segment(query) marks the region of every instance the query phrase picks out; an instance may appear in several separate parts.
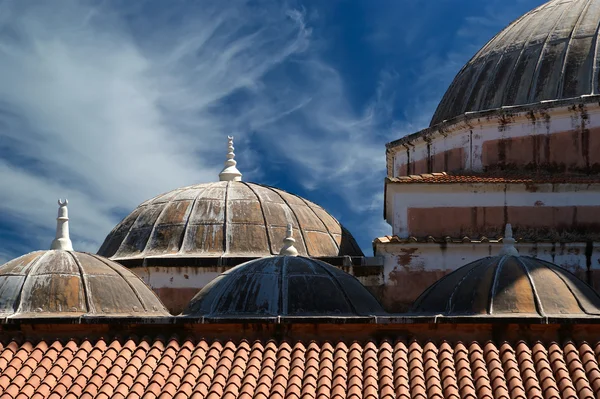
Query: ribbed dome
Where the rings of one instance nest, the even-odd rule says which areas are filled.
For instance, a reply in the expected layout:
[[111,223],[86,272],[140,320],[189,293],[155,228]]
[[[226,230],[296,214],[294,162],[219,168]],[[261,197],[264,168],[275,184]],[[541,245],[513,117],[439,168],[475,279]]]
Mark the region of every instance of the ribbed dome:
[[205,287],[193,298],[182,314],[188,316],[230,317],[293,316],[365,316],[385,313],[380,305],[371,293],[354,277],[324,262],[308,258],[291,256],[279,256],[258,259],[247,262],[229,270],[219,276]]
[[114,228],[105,240],[98,254],[118,260],[153,256],[176,257],[204,257],[223,256],[254,257],[269,256],[278,253],[289,222],[293,225],[297,248],[300,255],[317,256],[363,256],[362,252],[352,236],[341,226],[339,222],[319,206],[307,200],[278,189],[257,184],[235,181],[223,181],[214,183],[201,184],[174,190],[144,202]]
[[535,103],[545,100],[567,99],[599,93],[599,83],[596,62],[599,49],[596,37],[600,19],[600,0],[552,0],[519,18],[498,34],[479,51],[460,71],[440,103],[431,121],[431,126],[468,112],[495,109],[500,107]]
[[427,289],[416,301],[412,310],[417,313],[432,314],[440,314],[448,316],[561,316],[582,317],[588,315],[600,315],[600,297],[592,288],[568,271],[554,264],[530,257],[508,256],[497,256],[484,258],[464,266],[444,277]]
[[0,266],[0,317],[63,317],[98,316],[170,316],[161,302],[145,283],[121,265],[96,255],[72,251],[58,250],[48,250],[29,253]]

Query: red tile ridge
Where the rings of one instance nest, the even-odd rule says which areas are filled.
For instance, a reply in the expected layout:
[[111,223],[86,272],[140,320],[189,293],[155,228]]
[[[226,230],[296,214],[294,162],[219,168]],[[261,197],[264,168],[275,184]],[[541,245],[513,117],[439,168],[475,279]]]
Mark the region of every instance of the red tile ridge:
[[285,398],[284,397],[290,370],[291,351],[292,349],[288,342],[284,341],[279,345],[275,369],[270,392],[270,398],[279,399]]
[[422,353],[423,351],[420,345],[415,340],[409,345],[408,352],[408,365],[411,396],[413,398],[427,399],[427,391],[424,372]]
[[348,351],[348,378],[347,382],[348,390],[348,398],[358,399],[362,398],[363,388],[363,370],[362,347],[357,342],[353,342]]
[[250,351],[250,347],[246,341],[242,341],[238,346],[231,368],[230,374],[224,389],[224,399],[230,399],[236,398],[238,397],[248,362]]
[[205,397],[208,393],[220,359],[224,347],[219,342],[215,342],[210,348],[195,385],[193,389],[193,396],[200,399]]
[[499,184],[559,184],[563,183],[580,184],[593,184],[600,183],[600,176],[594,175],[541,174],[535,174],[524,171],[519,173],[511,172],[476,173],[472,172],[457,173],[449,174],[445,172],[426,174],[428,173],[404,176],[387,177],[386,182],[398,184],[426,184],[424,183],[437,184],[468,183]]
[[477,397],[475,385],[473,378],[470,361],[469,360],[469,354],[468,350],[464,344],[459,342],[456,345],[454,349],[454,360],[458,385],[461,398],[471,398],[476,399]]
[[491,399],[494,397],[490,379],[486,364],[484,358],[484,354],[483,350],[478,342],[472,342],[469,346],[469,358],[476,390],[478,397],[488,397]]
[[405,343],[401,341],[397,341],[394,346],[393,359],[393,368],[394,388],[396,393],[396,397],[404,399],[411,398],[411,388],[409,379],[408,350]]
[[438,347],[431,342],[427,342],[423,349],[423,366],[428,398],[440,399],[444,399],[439,367],[438,360]]
[[441,384],[445,398],[452,399],[459,399],[460,397],[456,371],[454,364],[454,350],[448,342],[442,342],[437,355],[440,371]]
[[581,361],[579,352],[572,342],[568,342],[564,347],[565,360],[574,385],[579,398],[588,397],[594,397],[594,393],[590,385],[590,382],[586,376],[586,372]]
[[383,399],[391,399],[395,398],[394,379],[393,377],[394,373],[393,364],[393,350],[389,341],[383,341],[380,345],[377,359],[378,371],[378,381],[380,389],[380,397]]
[[253,343],[249,354],[248,363],[246,368],[244,378],[242,379],[241,386],[239,390],[239,399],[252,399],[256,386],[257,386],[260,373],[264,347],[259,341]]
[[579,348],[579,352],[581,360],[585,369],[586,375],[588,376],[591,388],[595,397],[598,397],[600,390],[600,369],[597,360],[594,355],[593,350],[587,342],[583,342]]
[[502,367],[502,363],[500,357],[500,353],[497,347],[491,342],[487,342],[484,346],[484,358],[488,371],[488,375],[495,398],[510,399],[509,391],[508,389],[504,371]]
[[15,399],[30,399],[33,394],[34,394],[35,390],[31,385],[25,385],[24,387],[20,389],[19,393],[16,395]]
[[211,383],[208,386],[208,397],[213,398],[221,398],[224,392],[224,390],[232,370],[233,361],[235,357],[236,351],[235,345],[232,341],[228,341],[223,350],[218,365]]
[[524,388],[528,398],[531,397],[542,398],[543,395],[540,383],[537,377],[535,366],[530,348],[522,341],[516,345],[516,358],[522,378]]
[[508,392],[511,398],[527,398],[527,393],[524,387],[522,379],[519,370],[519,366],[516,359],[516,351],[507,343],[505,342],[501,344],[499,351],[499,357],[501,362],[501,366],[505,375],[505,379]]
[[11,341],[10,343],[3,348],[2,353],[0,353],[0,372],[3,372],[6,368],[12,359],[19,348],[18,344],[14,341]]
[[544,397],[553,397],[560,398],[561,391],[558,388],[557,383],[553,375],[553,372],[548,359],[548,353],[542,344],[538,342],[532,347],[532,356],[536,368],[536,372],[539,377],[540,384]]
[[284,394],[285,398],[292,398],[297,399],[301,397],[302,391],[303,380],[305,376],[306,356],[305,358],[306,349],[301,342],[296,342],[293,347],[291,357],[291,361],[288,379],[287,387]]
[[329,398],[333,382],[333,372],[334,368],[333,363],[334,359],[333,352],[334,350],[332,346],[329,342],[325,342],[320,349],[319,360],[320,364],[317,379],[317,392],[316,394],[317,398],[323,396]]
[[305,366],[301,392],[301,399],[315,399],[318,387],[319,363],[320,348],[314,341],[309,343],[308,347],[304,355],[306,362]]
[[558,344],[552,343],[548,349],[548,358],[559,389],[562,397],[577,397],[577,392],[575,389],[564,360],[564,355],[562,350]]
[[346,396],[347,388],[348,369],[347,348],[344,342],[338,342],[335,348],[333,362],[333,375],[331,389],[331,398],[343,398]]
[[138,349],[138,345],[133,337],[128,337],[130,338],[126,339],[122,346],[122,350],[126,350],[132,353],[133,353]]

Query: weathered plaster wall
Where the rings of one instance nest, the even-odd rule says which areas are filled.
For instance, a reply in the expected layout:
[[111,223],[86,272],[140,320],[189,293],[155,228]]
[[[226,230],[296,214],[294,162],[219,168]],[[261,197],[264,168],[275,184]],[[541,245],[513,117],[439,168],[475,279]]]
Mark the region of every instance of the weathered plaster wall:
[[399,183],[386,185],[386,220],[393,226],[393,234],[402,237],[417,236],[450,237],[495,237],[502,232],[506,223],[511,223],[521,235],[546,237],[569,238],[572,242],[574,237],[600,234],[600,184],[547,183],[541,184],[493,184],[471,183],[435,184],[418,184]]
[[172,314],[177,315],[184,309],[196,293],[211,281],[230,267],[218,266],[211,266],[167,267],[154,266],[150,267],[141,267],[131,268],[130,270],[135,273],[154,290],[162,301]]
[[487,116],[460,122],[442,129],[430,128],[412,138],[408,137],[387,150],[388,164],[393,166],[388,172],[389,177],[436,172],[476,171],[475,172],[518,169],[533,170],[546,170],[554,172],[600,172],[600,109],[597,103],[548,108],[538,107],[529,111],[513,112],[506,110],[501,110]]
[[[406,311],[420,294],[429,286],[445,275],[468,263],[484,257],[498,255],[502,243],[392,243],[376,245],[376,255],[384,258],[384,283],[381,301],[386,310],[394,312]],[[600,293],[600,242],[587,243],[582,241],[573,243],[520,243],[516,245],[521,255],[531,256],[555,263],[573,272],[580,278],[588,282]]]

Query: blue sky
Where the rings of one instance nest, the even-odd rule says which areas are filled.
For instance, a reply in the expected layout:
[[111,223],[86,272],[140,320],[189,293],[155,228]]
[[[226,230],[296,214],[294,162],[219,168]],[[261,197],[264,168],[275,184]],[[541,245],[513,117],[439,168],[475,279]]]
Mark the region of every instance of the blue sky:
[[34,250],[48,248],[53,238],[58,198],[70,198],[71,235],[76,250],[95,252],[113,226],[145,199],[178,187],[217,180],[224,158],[227,134],[235,136],[238,165],[245,180],[283,188],[322,205],[351,231],[367,255],[372,255],[371,240],[392,231],[383,220],[383,181],[385,174],[385,143],[426,127],[441,97],[462,65],[499,30],[543,0],[444,0],[168,1],[0,1],[0,262]]

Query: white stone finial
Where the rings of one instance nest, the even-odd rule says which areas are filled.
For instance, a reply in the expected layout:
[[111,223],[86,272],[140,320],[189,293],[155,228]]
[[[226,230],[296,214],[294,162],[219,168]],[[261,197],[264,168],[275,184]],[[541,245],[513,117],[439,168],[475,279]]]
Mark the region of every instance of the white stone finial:
[[58,203],[59,207],[57,220],[56,237],[53,241],[51,245],[51,249],[62,250],[73,250],[72,243],[69,236],[68,215],[68,210],[67,208],[68,200],[63,201],[59,198]]
[[516,241],[513,237],[512,229],[511,224],[506,224],[504,237],[503,240],[503,246],[500,252],[500,256],[519,256],[518,252],[514,245]]
[[233,137],[228,135],[228,149],[227,158],[224,169],[220,172],[219,177],[220,181],[241,181],[242,175],[240,171],[236,167],[237,163],[234,158],[235,157],[233,143]]
[[293,237],[293,233],[292,224],[287,224],[286,236],[283,241],[283,245],[280,251],[279,256],[298,256],[298,251],[294,246],[295,240]]

